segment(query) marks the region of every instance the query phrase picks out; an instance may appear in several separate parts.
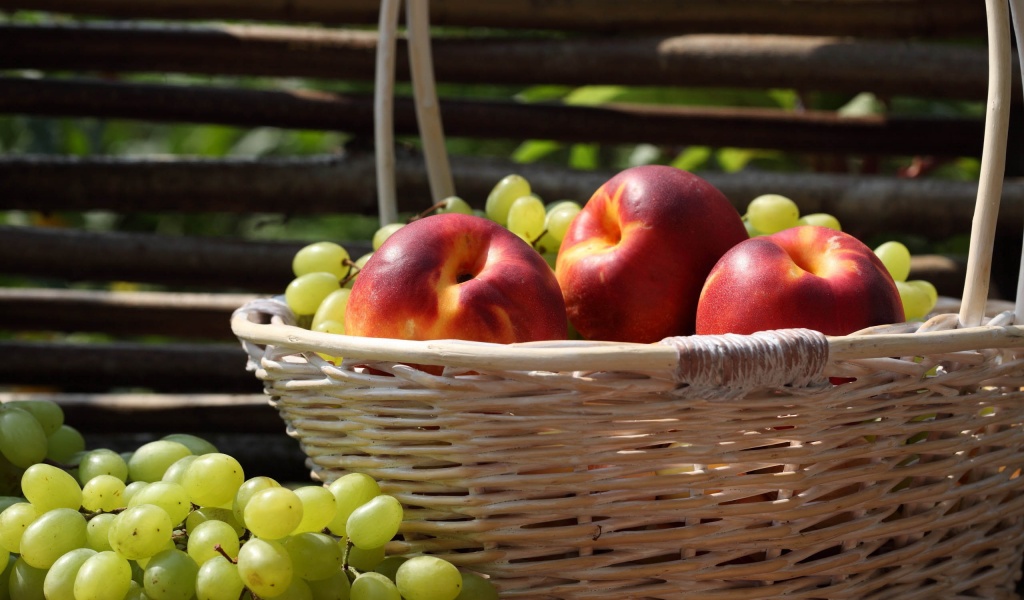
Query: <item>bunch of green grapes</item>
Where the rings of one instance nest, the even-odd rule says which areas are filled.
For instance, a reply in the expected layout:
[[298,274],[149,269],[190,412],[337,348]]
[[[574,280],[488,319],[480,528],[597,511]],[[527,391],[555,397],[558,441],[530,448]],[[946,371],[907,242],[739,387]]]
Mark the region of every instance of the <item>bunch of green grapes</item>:
[[805,215],[801,215],[797,204],[789,198],[779,194],[764,194],[755,198],[748,204],[746,213],[742,217],[750,236],[769,235],[790,228],[803,225],[811,225],[822,226],[841,231],[841,225],[836,217],[827,213],[813,213]]
[[897,241],[888,241],[878,246],[874,251],[893,278],[900,296],[904,309],[905,317],[908,321],[922,319],[930,313],[937,303],[938,295],[935,286],[926,280],[908,280],[911,267],[911,253],[905,245]]
[[352,283],[359,270],[369,258],[369,253],[353,261],[346,248],[334,242],[322,241],[309,244],[300,249],[293,258],[292,267],[294,278],[286,287],[284,295],[285,301],[297,318],[300,324],[315,331],[344,334],[344,315]]
[[0,598],[60,600],[235,600],[267,598],[315,600],[465,600],[498,598],[496,590],[487,579],[434,556],[386,556],[385,546],[400,530],[404,508],[395,497],[383,493],[373,477],[352,472],[326,485],[310,484],[287,487],[266,476],[246,477],[238,461],[197,436],[177,434],[146,443],[127,455],[104,449],[76,451],[64,465],[51,461],[27,465],[20,478],[20,494],[0,498]]
[[26,469],[45,460],[63,462],[85,449],[85,441],[80,432],[65,423],[63,410],[57,403],[41,400],[16,400],[0,405],[0,495],[14,496],[20,494],[21,477]]

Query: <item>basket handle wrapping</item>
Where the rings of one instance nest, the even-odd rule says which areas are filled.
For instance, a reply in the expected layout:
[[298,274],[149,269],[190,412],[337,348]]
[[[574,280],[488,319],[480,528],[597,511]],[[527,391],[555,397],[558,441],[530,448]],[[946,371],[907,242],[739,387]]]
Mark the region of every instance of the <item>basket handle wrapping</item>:
[[[1022,87],[1024,83],[1024,0],[1010,0],[1012,24],[1017,43],[1018,61],[1021,73]],[[1014,315],[1016,323],[1024,323],[1024,249],[1023,247],[1015,299]]]

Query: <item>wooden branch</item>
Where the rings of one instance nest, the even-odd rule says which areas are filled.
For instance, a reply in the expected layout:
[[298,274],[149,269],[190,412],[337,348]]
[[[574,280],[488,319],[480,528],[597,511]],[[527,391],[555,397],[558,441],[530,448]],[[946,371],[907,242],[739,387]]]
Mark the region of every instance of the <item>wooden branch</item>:
[[[767,88],[788,88],[850,92],[870,91],[882,95],[910,95],[981,100],[985,99],[987,60],[984,47],[930,43],[818,37],[697,34],[671,37],[512,38],[433,38],[432,43],[434,71],[438,82],[462,83],[661,86]],[[368,31],[233,25],[187,27],[146,24],[79,23],[51,25],[0,25],[0,68],[109,72],[146,72],[299,77],[372,81],[377,35]],[[396,60],[396,78],[409,81],[409,62],[405,40],[400,40]]]
[[162,292],[140,292],[30,288],[0,288],[0,330],[62,332],[91,332],[133,336],[163,336],[225,341],[236,339],[230,330],[229,321],[232,311],[257,296],[249,294]]
[[[978,156],[984,127],[982,120],[965,118],[842,117],[830,112],[807,111],[798,113],[771,109],[620,105],[593,107],[450,99],[441,101],[442,117],[448,137],[523,139],[548,139],[566,142],[599,142],[611,144],[707,145],[717,147],[767,148],[798,152],[892,155]],[[0,112],[36,115],[215,123],[242,127],[265,126],[302,129],[341,130],[360,136],[372,136],[372,98],[310,91],[273,91],[80,80],[38,80],[0,77]],[[414,107],[408,97],[395,100],[395,134],[414,136],[417,132]],[[1011,153],[1024,143],[1023,139],[1016,138]]]
[[245,371],[246,355],[239,344],[192,344],[180,343],[154,344],[123,342],[102,343],[32,342],[0,340],[0,379],[5,385],[24,386],[70,392],[100,392],[138,388],[162,392],[187,393],[199,392],[208,393],[252,394],[261,392],[262,386],[253,374]]
[[[980,3],[961,0],[748,0],[647,0],[643,2],[622,2],[618,0],[539,2],[531,0],[432,0],[430,19],[435,26],[520,28],[610,32],[754,32],[883,36],[887,37],[984,35],[985,15]],[[318,22],[328,24],[375,24],[380,2],[371,0],[167,0],[0,0],[0,9],[46,11],[135,19],[265,20],[283,22]]]

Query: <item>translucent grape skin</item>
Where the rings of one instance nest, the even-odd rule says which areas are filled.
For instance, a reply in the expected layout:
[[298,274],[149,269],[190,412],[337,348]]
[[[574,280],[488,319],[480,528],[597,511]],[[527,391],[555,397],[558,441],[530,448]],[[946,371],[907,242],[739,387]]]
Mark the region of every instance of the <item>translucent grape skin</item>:
[[302,316],[315,314],[319,306],[331,293],[340,288],[340,280],[331,273],[323,272],[314,272],[302,275],[292,280],[285,289],[285,302],[295,315]]
[[152,482],[161,480],[168,467],[182,457],[191,455],[189,448],[183,444],[168,440],[156,440],[142,445],[133,453],[128,461],[129,477],[132,481]]
[[131,499],[127,502],[127,506],[134,507],[141,505],[154,505],[164,510],[174,525],[181,523],[188,515],[192,508],[189,495],[182,485],[168,481],[157,481],[148,483],[134,494]]
[[801,216],[798,221],[798,225],[807,225],[828,227],[829,228],[838,231],[842,231],[841,224],[835,216],[827,213],[812,213]]
[[222,552],[232,558],[236,558],[240,548],[240,541],[238,535],[232,526],[226,522],[215,520],[209,520],[201,523],[189,532],[189,537],[187,543],[187,552],[197,564],[202,565],[207,561],[217,556],[222,556]]
[[22,476],[21,484],[23,496],[42,513],[55,508],[67,508],[77,510],[82,504],[82,490],[75,478],[65,471],[51,465],[41,463],[32,465],[26,469]]
[[280,487],[280,484],[272,478],[264,476],[255,476],[246,480],[236,493],[233,503],[232,508],[233,513],[238,523],[244,524],[244,511],[245,507],[253,495],[261,490],[273,487]]
[[167,441],[174,441],[182,444],[189,448],[192,454],[198,456],[213,452],[218,452],[217,447],[209,441],[196,435],[180,433],[172,433],[160,438]]
[[545,206],[536,196],[526,195],[513,201],[509,208],[506,218],[506,227],[513,233],[531,245],[544,231],[546,216]]
[[283,487],[270,487],[254,494],[249,500],[245,507],[243,514],[246,527],[256,536],[271,540],[278,540],[292,533],[301,522],[303,515],[303,508],[301,500],[293,490]]
[[172,531],[171,518],[163,508],[150,504],[142,504],[128,508],[117,515],[108,532],[108,539],[112,548],[121,555],[130,560],[148,559],[163,550],[171,539]]
[[371,246],[373,251],[378,250],[388,238],[404,226],[404,223],[392,223],[384,225],[376,230],[371,239]]
[[44,460],[49,448],[47,435],[38,420],[29,412],[20,408],[5,405],[0,408],[0,453],[12,463],[21,468],[28,468]]
[[244,588],[244,584],[239,576],[237,566],[222,556],[217,556],[205,562],[200,566],[196,578],[196,592],[197,600],[238,600]]
[[303,517],[299,524],[294,531],[295,533],[308,532],[322,532],[333,519],[337,512],[336,499],[328,488],[317,485],[298,486],[294,491],[299,498],[303,506]]
[[395,579],[396,585],[404,600],[455,600],[462,588],[462,575],[452,563],[437,557],[428,555],[413,556],[398,568]]
[[132,570],[129,561],[112,551],[103,551],[89,557],[81,566],[76,575],[74,585],[74,600],[119,600],[125,598],[131,586],[132,578]]
[[69,462],[74,455],[85,450],[86,443],[81,433],[75,428],[65,424],[47,438],[47,447],[46,458],[57,463],[65,464]]
[[799,209],[795,202],[784,196],[777,194],[764,194],[753,199],[748,205],[745,217],[753,228],[765,234],[771,234],[789,228],[797,226],[799,218]]
[[340,569],[343,563],[343,555],[342,548],[336,539],[326,534],[314,532],[304,532],[289,537],[282,541],[282,545],[287,551],[292,560],[295,576],[303,579],[314,580],[327,578]]
[[455,600],[499,600],[499,595],[497,589],[489,580],[478,574],[471,572],[462,572],[462,588]]
[[89,479],[82,490],[82,500],[81,505],[84,509],[95,512],[102,511],[110,511],[124,507],[123,494],[126,487],[124,481],[112,475],[102,474]]
[[581,205],[573,201],[562,201],[557,203],[548,210],[545,217],[545,223],[544,227],[548,233],[556,243],[560,244],[563,240],[564,236],[575,217],[582,209]]
[[350,270],[349,260],[350,256],[347,250],[342,246],[336,243],[327,241],[321,241],[309,244],[297,251],[293,258],[292,266],[295,277],[314,272],[326,272],[330,273],[340,280],[347,276]]
[[392,539],[397,533],[404,517],[403,507],[397,499],[389,495],[379,495],[354,510],[349,517],[346,524],[346,530],[349,540],[356,546],[363,549],[380,547]]
[[20,541],[20,557],[34,568],[47,569],[65,553],[87,545],[87,524],[84,516],[75,509],[65,508],[57,508],[42,514],[26,527]]
[[443,200],[443,205],[436,211],[440,214],[447,213],[457,213],[469,215],[473,214],[473,209],[467,202],[460,197],[456,196],[452,196]]
[[328,526],[329,530],[336,535],[346,536],[346,522],[353,511],[381,493],[379,485],[372,477],[362,473],[349,473],[328,484],[328,488],[335,497],[337,511],[335,517]]
[[74,598],[74,584],[77,573],[86,560],[98,552],[90,548],[77,548],[66,553],[56,560],[47,572],[44,579],[43,586],[44,595],[48,598]]
[[900,242],[896,241],[888,241],[878,246],[874,251],[895,281],[900,282],[905,282],[909,275],[911,267],[911,254],[908,248]]
[[20,543],[24,532],[28,525],[40,515],[39,510],[29,502],[19,502],[8,507],[0,515],[0,545],[7,551],[13,553],[20,553]]
[[289,555],[282,545],[276,541],[254,538],[247,541],[240,549],[237,564],[239,576],[245,585],[261,598],[271,598],[282,594],[290,585],[294,575],[293,566]]
[[232,502],[238,490],[245,481],[244,471],[240,463],[232,456],[222,453],[209,453],[199,457],[188,465],[182,477],[182,485],[188,493],[193,503],[202,506],[220,506]]
[[344,323],[345,313],[351,292],[351,288],[340,288],[335,290],[323,299],[314,314],[310,328],[317,331],[319,325],[328,321],[333,321]]
[[519,174],[510,174],[499,180],[487,197],[484,210],[487,217],[503,226],[507,226],[509,211],[513,202],[522,197],[530,195],[531,191],[529,182]]
[[123,482],[127,481],[128,475],[128,468],[127,464],[121,455],[113,450],[101,448],[87,452],[78,463],[78,479],[83,485],[92,478],[102,474],[110,475],[118,478]]
[[147,596],[153,600],[189,600],[195,592],[199,567],[193,559],[186,553],[176,548],[171,548],[160,552],[151,558],[146,565],[144,573],[143,585]]
[[64,412],[60,405],[55,402],[43,400],[15,400],[5,403],[5,406],[22,409],[30,413],[39,423],[43,430],[45,435],[49,436],[56,432],[64,423]]
[[351,600],[402,600],[401,595],[395,583],[382,574],[370,571],[359,574],[351,584],[350,595]]

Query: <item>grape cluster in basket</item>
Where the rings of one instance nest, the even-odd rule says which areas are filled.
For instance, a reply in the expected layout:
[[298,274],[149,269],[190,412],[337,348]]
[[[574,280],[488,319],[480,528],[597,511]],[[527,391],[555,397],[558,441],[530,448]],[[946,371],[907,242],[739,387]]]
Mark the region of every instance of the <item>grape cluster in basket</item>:
[[491,600],[498,595],[488,580],[435,556],[387,556],[385,546],[397,533],[404,517],[402,505],[367,475],[350,473],[326,485],[310,484],[287,487],[266,476],[246,477],[239,462],[200,437],[178,433],[142,444],[133,452],[123,454],[104,448],[86,450],[82,435],[64,423],[60,406],[50,401],[17,401],[0,406],[0,450],[6,496],[0,497],[0,597],[15,600],[236,600],[271,598],[286,600]]
[[285,300],[303,325],[320,332],[416,340],[457,339],[499,343],[524,342],[566,338],[647,343],[673,336],[728,333],[747,334],[770,329],[805,328],[840,336],[871,326],[925,318],[937,302],[937,291],[928,281],[909,281],[910,253],[904,244],[892,240],[873,250],[843,231],[835,216],[824,213],[801,215],[795,202],[778,194],[765,194],[752,200],[742,216],[719,190],[698,176],[672,167],[650,165],[623,170],[605,183],[583,204],[570,199],[544,204],[524,177],[512,174],[497,182],[479,211],[459,197],[448,198],[407,222],[383,225],[373,236],[372,252],[353,261],[343,246],[326,240],[303,247],[293,258],[294,279],[285,289]]

